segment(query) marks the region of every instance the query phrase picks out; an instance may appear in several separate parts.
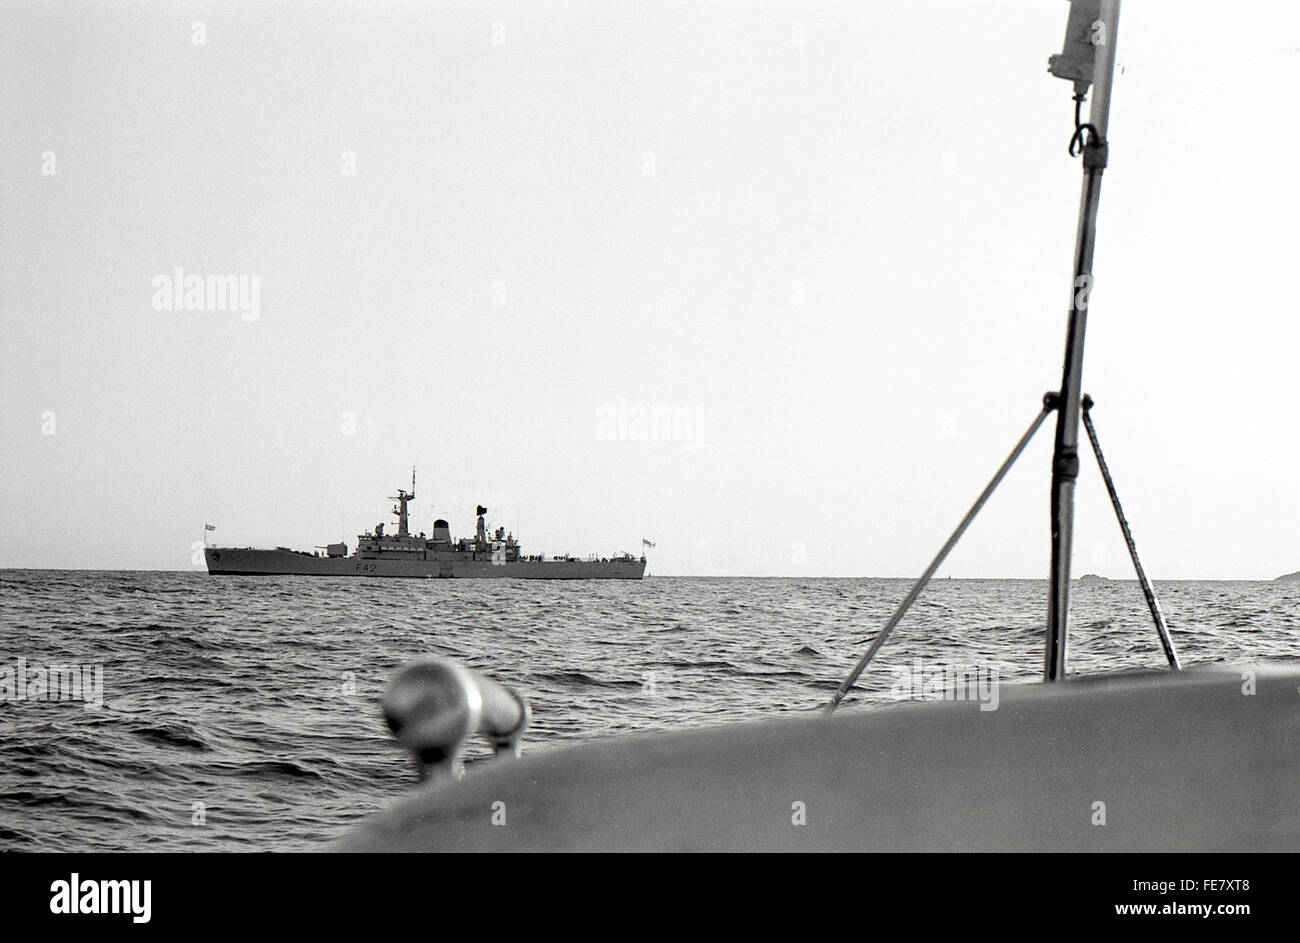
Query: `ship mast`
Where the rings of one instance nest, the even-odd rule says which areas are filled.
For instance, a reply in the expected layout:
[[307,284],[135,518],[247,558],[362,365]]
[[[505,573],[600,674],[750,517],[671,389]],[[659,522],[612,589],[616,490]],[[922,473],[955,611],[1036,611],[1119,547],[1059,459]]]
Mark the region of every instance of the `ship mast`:
[[[1152,588],[1141,564],[1088,412],[1093,402],[1081,393],[1082,368],[1088,299],[1092,286],[1092,270],[1101,179],[1107,160],[1107,134],[1120,2],[1116,0],[1071,0],[1064,51],[1049,58],[1050,73],[1075,82],[1075,129],[1069,148],[1071,156],[1082,155],[1083,181],[1076,238],[1070,310],[1061,387],[1045,395],[1041,411],[925,571],[833,695],[825,710],[833,712],[912,605],[1051,411],[1058,413],[1051,482],[1051,528],[1052,544],[1048,622],[1045,648],[1044,681],[1065,678],[1071,546],[1074,517],[1074,493],[1079,467],[1078,449],[1080,420],[1086,428],[1171,669],[1180,670],[1178,658]],[[1090,85],[1094,91],[1088,123],[1079,120]]]
[[398,537],[404,537],[409,536],[409,526],[408,503],[414,500],[416,496],[415,487],[415,467],[412,471],[411,488],[409,492],[399,489],[397,495],[390,497],[399,503],[393,507],[393,512],[398,518]]
[[[1048,617],[1044,663],[1044,681],[1064,679],[1067,669],[1066,648],[1068,625],[1070,568],[1074,517],[1074,494],[1079,468],[1078,448],[1081,405],[1081,384],[1088,301],[1093,281],[1092,271],[1101,180],[1107,161],[1107,134],[1120,0],[1073,0],[1068,22],[1064,53],[1049,60],[1049,70],[1059,77],[1075,80],[1076,131],[1070,147],[1082,149],[1083,179],[1077,228],[1071,300],[1061,385],[1056,399],[1057,423],[1052,469],[1050,517],[1052,539]],[[1080,125],[1077,115],[1090,83],[1094,89],[1088,122]]]

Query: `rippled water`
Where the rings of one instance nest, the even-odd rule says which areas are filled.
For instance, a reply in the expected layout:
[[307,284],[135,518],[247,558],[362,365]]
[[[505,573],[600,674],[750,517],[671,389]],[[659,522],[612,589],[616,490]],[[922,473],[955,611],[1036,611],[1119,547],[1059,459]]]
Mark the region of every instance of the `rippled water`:
[[[909,587],[907,580],[654,578],[639,582],[446,581],[223,577],[169,572],[5,571],[0,582],[0,670],[70,664],[102,666],[103,705],[96,710],[71,701],[0,700],[0,849],[305,849],[329,839],[411,787],[412,768],[379,719],[378,698],[392,669],[413,655],[450,654],[523,690],[533,704],[534,722],[524,748],[540,752],[568,740],[753,717],[764,712],[810,709],[825,701]],[[857,701],[889,701],[895,665],[996,666],[1003,681],[1036,680],[1041,669],[1046,584],[1039,581],[943,580],[931,585],[863,678]],[[1157,587],[1180,654],[1186,664],[1300,656],[1300,583],[1172,582]],[[1072,594],[1071,667],[1076,673],[1162,664],[1164,659],[1135,582],[1077,582]]]

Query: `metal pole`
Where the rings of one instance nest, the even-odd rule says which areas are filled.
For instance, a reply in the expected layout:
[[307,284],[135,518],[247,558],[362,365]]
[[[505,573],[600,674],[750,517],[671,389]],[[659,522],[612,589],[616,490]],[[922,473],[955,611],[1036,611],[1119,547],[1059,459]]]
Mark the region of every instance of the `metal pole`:
[[1180,670],[1180,664],[1157,598],[1140,560],[1137,548],[1102,451],[1095,428],[1090,416],[1090,410],[1093,404],[1091,398],[1085,395],[1082,400],[1083,422],[1120,526],[1143,593],[1154,622],[1169,664],[1173,670]]
[[1051,495],[1051,527],[1052,543],[1048,618],[1045,650],[1044,681],[1063,679],[1067,670],[1066,649],[1075,482],[1078,474],[1078,438],[1082,370],[1088,298],[1092,285],[1092,269],[1101,179],[1107,158],[1107,133],[1120,0],[1101,0],[1098,21],[1093,24],[1092,34],[1095,51],[1092,100],[1089,123],[1095,131],[1083,150],[1083,179],[1076,242],[1073,285],[1053,459]]
[[[941,564],[1041,426],[1054,405],[1046,401],[1043,408],[930,564],[897,608],[885,626],[878,634],[867,651],[859,660],[849,675],[839,687],[826,707],[826,713],[832,713],[843,699],[889,635],[921,593]],[[1052,398],[1050,393],[1044,400]]]

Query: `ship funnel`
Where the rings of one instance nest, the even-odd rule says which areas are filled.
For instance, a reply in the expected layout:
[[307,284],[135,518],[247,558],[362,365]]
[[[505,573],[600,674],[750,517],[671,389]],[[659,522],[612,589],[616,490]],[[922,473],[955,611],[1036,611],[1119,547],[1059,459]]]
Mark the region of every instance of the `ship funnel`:
[[451,543],[451,537],[449,523],[443,519],[439,519],[434,522],[432,534],[432,540],[436,543]]

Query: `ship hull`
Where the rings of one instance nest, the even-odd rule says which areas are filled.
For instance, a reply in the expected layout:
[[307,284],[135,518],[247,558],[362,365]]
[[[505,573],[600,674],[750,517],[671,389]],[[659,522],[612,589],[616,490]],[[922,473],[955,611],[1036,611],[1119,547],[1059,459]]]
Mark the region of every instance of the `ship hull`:
[[293,575],[347,577],[560,579],[613,579],[636,580],[644,576],[645,560],[567,561],[511,561],[493,562],[488,555],[449,552],[441,553],[430,552],[410,560],[386,557],[323,557],[296,551],[208,547],[205,551],[208,572],[213,575],[269,576]]

